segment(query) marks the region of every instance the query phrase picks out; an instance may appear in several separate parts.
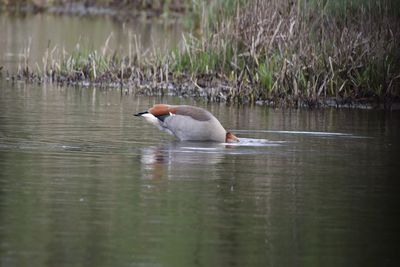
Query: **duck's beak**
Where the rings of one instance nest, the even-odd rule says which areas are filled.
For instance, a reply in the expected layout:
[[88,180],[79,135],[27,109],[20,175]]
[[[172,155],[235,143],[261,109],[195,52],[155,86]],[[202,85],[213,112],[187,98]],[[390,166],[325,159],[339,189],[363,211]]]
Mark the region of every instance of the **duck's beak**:
[[132,115],[134,116],[141,116],[148,113],[148,111],[143,111],[145,112],[141,112],[134,114]]

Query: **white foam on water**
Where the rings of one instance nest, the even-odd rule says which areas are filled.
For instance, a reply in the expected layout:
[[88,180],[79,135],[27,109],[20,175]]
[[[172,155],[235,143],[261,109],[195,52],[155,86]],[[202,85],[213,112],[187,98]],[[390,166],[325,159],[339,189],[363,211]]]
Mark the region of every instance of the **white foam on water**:
[[239,133],[268,133],[287,134],[300,135],[321,136],[325,136],[329,137],[330,136],[334,137],[335,136],[340,137],[361,138],[366,138],[368,137],[354,135],[350,133],[329,132],[309,131],[295,131],[275,130],[232,130],[232,132]]
[[209,151],[215,151],[219,150],[217,148],[203,147],[180,147],[183,149],[194,150]]
[[240,140],[240,142],[236,143],[223,143],[223,145],[230,146],[237,146],[256,147],[271,147],[280,146],[286,143],[288,143],[288,141],[276,141],[265,139],[244,138],[243,138],[239,138]]

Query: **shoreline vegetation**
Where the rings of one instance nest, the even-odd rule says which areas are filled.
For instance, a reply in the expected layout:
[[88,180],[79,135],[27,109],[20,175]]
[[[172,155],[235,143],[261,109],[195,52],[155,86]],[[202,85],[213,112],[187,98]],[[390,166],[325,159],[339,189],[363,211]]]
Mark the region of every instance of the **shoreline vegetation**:
[[[10,75],[8,79],[42,83],[51,82],[63,85],[118,87],[128,92],[150,95],[174,95],[205,98],[210,101],[234,103],[253,103],[277,106],[314,108],[323,106],[398,109],[400,101],[400,5],[396,0],[373,1],[369,0],[283,0],[257,0],[253,1],[229,0],[190,1],[186,0],[164,1],[142,1],[105,0],[101,1],[84,1],[84,7],[112,10],[110,14],[118,14],[119,10],[141,10],[159,16],[172,13],[191,17],[192,32],[184,35],[181,47],[166,53],[154,51],[143,54],[138,44],[138,36],[131,36],[129,56],[122,57],[109,50],[106,40],[102,51],[84,51],[77,46],[76,50],[68,53],[56,47],[48,49],[43,56],[43,65],[29,63],[29,47],[24,52],[26,60],[15,74]],[[0,9],[24,12],[31,10],[44,12],[62,8],[64,0],[30,0],[12,1],[0,0]]]

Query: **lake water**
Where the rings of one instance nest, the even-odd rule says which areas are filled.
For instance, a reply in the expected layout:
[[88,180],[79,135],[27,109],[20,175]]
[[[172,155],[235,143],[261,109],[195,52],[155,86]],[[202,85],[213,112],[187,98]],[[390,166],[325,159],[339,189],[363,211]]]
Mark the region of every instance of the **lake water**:
[[[400,145],[400,113],[369,110],[286,110],[255,106],[229,106],[173,97],[144,97],[115,90],[28,85],[0,78],[0,266],[318,266],[397,266],[399,236],[399,183],[398,172]],[[29,53],[29,64],[41,63],[46,50],[56,47],[71,52],[79,42],[81,49],[102,50],[109,36],[108,48],[124,55],[135,49],[160,49],[177,46],[181,36],[180,24],[153,21],[136,21],[122,24],[105,17],[72,17],[43,14],[22,16],[12,16],[2,13],[0,17],[0,66],[4,67],[2,73],[15,71],[25,60],[24,56]],[[216,115],[225,127],[239,136],[243,141],[235,145],[178,141],[131,115],[144,110],[156,103],[187,104],[204,107]],[[135,35],[139,46],[133,48]]]
[[178,45],[182,37],[182,26],[179,20],[139,19],[123,23],[106,16],[71,16],[41,13],[34,15],[22,15],[18,16],[0,12],[0,66],[4,66],[4,69],[15,73],[19,65],[24,66],[26,61],[33,69],[37,70],[36,62],[41,69],[46,51],[50,54],[57,56],[64,53],[68,54],[78,49],[82,51],[95,50],[100,54],[104,51],[108,53],[116,52],[120,55],[134,55],[138,53],[144,56],[155,51],[163,51]]
[[[285,110],[254,106],[228,106],[172,97],[150,97],[126,95],[118,90],[82,89],[51,86],[31,86],[0,80],[0,266],[398,266],[399,216],[399,183],[398,170],[400,113],[365,110]],[[206,108],[216,115],[224,126],[242,138],[242,143],[234,145],[194,142],[180,142],[131,115],[159,102],[175,104],[190,104]]]

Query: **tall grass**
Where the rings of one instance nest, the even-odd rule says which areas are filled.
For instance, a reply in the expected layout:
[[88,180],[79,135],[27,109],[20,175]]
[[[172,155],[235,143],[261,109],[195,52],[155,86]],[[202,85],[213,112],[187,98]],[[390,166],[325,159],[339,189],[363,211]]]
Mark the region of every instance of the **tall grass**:
[[[188,71],[203,72],[205,62],[208,71],[223,73],[240,84],[257,88],[256,93],[259,99],[284,97],[295,102],[302,99],[306,100],[311,104],[316,104],[318,99],[332,96],[338,98],[398,97],[400,84],[400,45],[399,9],[394,9],[400,5],[395,1],[384,0],[380,1],[317,1],[290,1],[258,0],[244,4],[237,2],[235,14],[216,21],[212,33],[201,37],[185,46],[192,49],[185,49],[175,65],[180,69],[186,67]],[[192,58],[190,62],[185,61],[186,57]],[[209,29],[207,23],[205,32]]]
[[139,53],[137,38],[133,44],[128,58],[120,58],[114,54],[78,50],[67,56],[57,57],[55,52],[49,52],[43,72],[49,77],[67,77],[71,79],[98,81],[118,81],[122,83],[133,83],[151,82],[156,87],[158,82],[189,80],[197,89],[215,92],[216,87],[226,101],[246,100],[251,101],[264,100],[284,103],[295,106],[306,103],[312,107],[328,98],[344,101],[348,99],[391,99],[400,97],[400,11],[398,2],[394,0],[373,1],[369,0],[299,0],[295,1],[261,0],[250,1],[234,0],[225,1],[215,0],[206,2],[193,0],[191,4],[193,32],[184,36],[180,49],[176,49],[166,54],[151,53],[144,56]]

